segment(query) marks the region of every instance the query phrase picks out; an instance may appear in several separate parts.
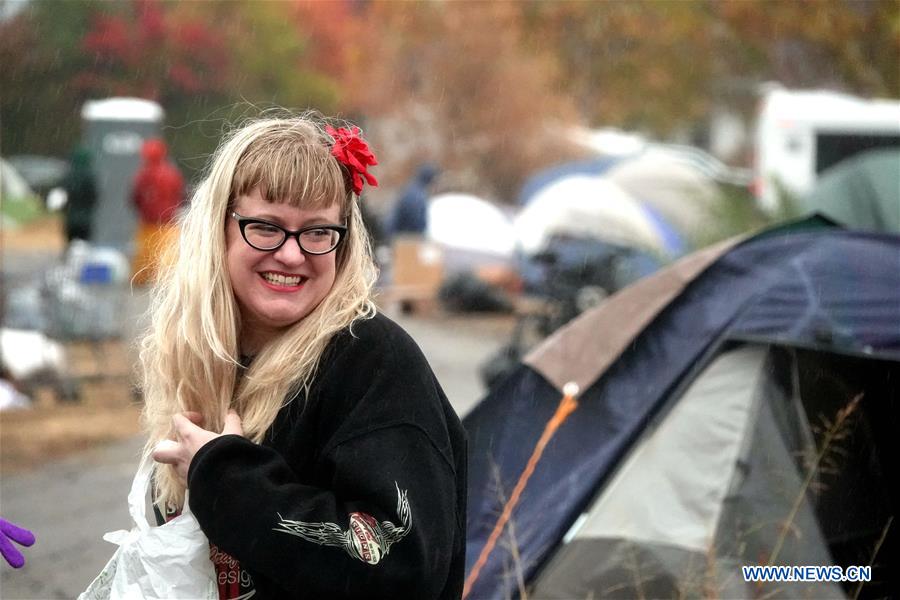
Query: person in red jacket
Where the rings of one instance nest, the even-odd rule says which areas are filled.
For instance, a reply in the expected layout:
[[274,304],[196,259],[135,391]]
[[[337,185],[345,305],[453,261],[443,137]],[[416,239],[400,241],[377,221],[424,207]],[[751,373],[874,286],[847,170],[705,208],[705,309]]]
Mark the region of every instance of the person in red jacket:
[[162,141],[156,138],[145,140],[141,152],[144,163],[134,179],[132,199],[140,218],[136,241],[136,250],[133,262],[134,283],[141,284],[152,282],[155,278],[157,255],[157,249],[166,246],[168,241],[174,239],[175,229],[174,218],[183,198],[183,179],[178,169],[166,159],[167,149]]

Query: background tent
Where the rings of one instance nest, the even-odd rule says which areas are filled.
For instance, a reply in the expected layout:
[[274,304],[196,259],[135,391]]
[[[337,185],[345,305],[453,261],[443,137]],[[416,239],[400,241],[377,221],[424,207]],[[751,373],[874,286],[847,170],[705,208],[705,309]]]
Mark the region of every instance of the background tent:
[[900,233],[900,149],[893,148],[866,152],[841,162],[822,174],[812,192],[805,199],[805,207],[813,212],[820,212],[850,228],[867,230]]
[[[896,434],[900,349],[900,238],[813,227],[812,220],[801,229],[771,231],[741,243],[727,242],[695,253],[628,288],[563,328],[528,356],[523,364],[463,421],[470,435],[470,455],[467,587],[470,598],[504,598],[527,586],[538,597],[783,596],[840,596],[843,590],[832,584],[744,584],[738,566],[748,563],[868,565],[879,537],[886,533],[866,595],[897,594],[897,574],[884,566],[896,559],[897,535],[884,526],[896,512],[896,495],[887,478],[897,470]],[[811,471],[803,457],[819,447],[840,448],[846,462],[825,461]],[[577,408],[566,417],[558,412],[565,384],[578,384]],[[822,436],[844,414],[840,445],[828,446]]]
[[608,170],[605,175],[634,198],[647,205],[674,225],[682,235],[694,236],[710,223],[711,214],[719,194],[716,182],[699,167],[675,153],[659,149],[649,149],[639,155],[622,160]]
[[614,184],[603,178],[583,175],[572,175],[558,180],[542,189],[534,198],[515,218],[514,227],[520,247],[527,254],[533,254],[543,249],[548,239],[561,234],[583,238],[591,238],[624,246],[635,247],[662,254],[668,253],[665,243],[666,237],[635,200]]
[[426,238],[444,247],[444,266],[449,271],[469,269],[486,264],[511,264],[516,245],[515,235],[510,217],[492,203],[472,195],[456,193],[447,193],[432,197],[428,204]]
[[599,157],[577,161],[572,161],[544,169],[531,176],[523,185],[518,198],[519,205],[524,206],[530,203],[538,193],[558,180],[575,175],[597,176],[602,175],[619,160],[619,157]]

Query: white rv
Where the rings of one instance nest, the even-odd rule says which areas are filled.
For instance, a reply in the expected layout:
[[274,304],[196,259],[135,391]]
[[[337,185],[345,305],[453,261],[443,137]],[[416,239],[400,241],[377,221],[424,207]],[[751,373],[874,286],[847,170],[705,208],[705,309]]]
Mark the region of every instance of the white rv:
[[900,100],[870,100],[828,91],[791,91],[773,88],[763,94],[756,131],[755,175],[754,188],[761,207],[770,211],[778,207],[781,188],[790,195],[800,196],[810,191],[819,173],[844,159],[866,150],[891,146],[900,147]]

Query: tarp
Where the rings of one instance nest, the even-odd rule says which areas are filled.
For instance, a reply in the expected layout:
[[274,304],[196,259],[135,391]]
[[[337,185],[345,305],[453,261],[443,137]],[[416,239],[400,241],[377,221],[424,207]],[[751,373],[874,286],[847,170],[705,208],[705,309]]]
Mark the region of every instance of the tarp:
[[829,229],[762,235],[730,247],[726,244],[690,256],[627,289],[570,323],[533,352],[526,362],[471,412],[464,422],[470,438],[469,507],[467,565],[470,575],[497,521],[497,517],[528,462],[539,439],[558,406],[564,384],[574,381],[580,385],[579,407],[559,427],[530,476],[509,521],[515,524],[515,557],[506,544],[489,552],[469,590],[471,598],[502,598],[516,590],[516,569],[529,582],[667,399],[668,395],[708,360],[707,356],[729,339],[764,340],[869,357],[900,358],[900,237]]

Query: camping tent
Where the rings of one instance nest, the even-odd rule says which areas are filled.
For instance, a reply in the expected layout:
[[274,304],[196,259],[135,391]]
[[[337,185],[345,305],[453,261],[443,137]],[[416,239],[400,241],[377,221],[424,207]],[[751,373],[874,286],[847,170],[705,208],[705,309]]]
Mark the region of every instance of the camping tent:
[[486,264],[511,264],[515,250],[516,241],[511,219],[495,204],[475,196],[459,193],[445,193],[430,198],[428,204],[426,238],[445,249],[445,268],[451,271],[470,269]]
[[897,535],[888,525],[898,503],[887,477],[897,471],[897,407],[900,367],[900,237],[844,231],[817,219],[701,250],[626,289],[567,325],[542,344],[463,420],[470,437],[467,598],[505,598],[526,589],[539,598],[719,596],[834,597],[844,593],[836,583],[745,583],[740,565],[875,565],[868,588],[881,596],[897,594],[897,574],[882,566],[896,559]]
[[893,148],[869,151],[845,160],[823,173],[812,192],[804,200],[805,207],[812,211],[820,212],[848,227],[859,229],[900,233],[900,149]]
[[712,223],[714,206],[719,199],[719,192],[716,181],[695,164],[675,152],[654,148],[624,160],[611,167],[604,175],[636,199],[658,211],[669,222],[675,225],[683,236],[695,237]]
[[619,187],[602,177],[585,175],[571,175],[558,179],[540,190],[514,219],[514,227],[520,247],[527,254],[534,254],[544,249],[548,240],[555,235],[566,234],[574,237],[589,238],[663,254],[667,253],[666,236],[659,228],[656,221],[645,212],[638,203]]
[[556,181],[573,175],[598,176],[602,175],[619,160],[619,157],[600,157],[568,162],[544,169],[529,177],[521,188],[518,198],[519,205],[523,207],[530,203],[539,192]]

